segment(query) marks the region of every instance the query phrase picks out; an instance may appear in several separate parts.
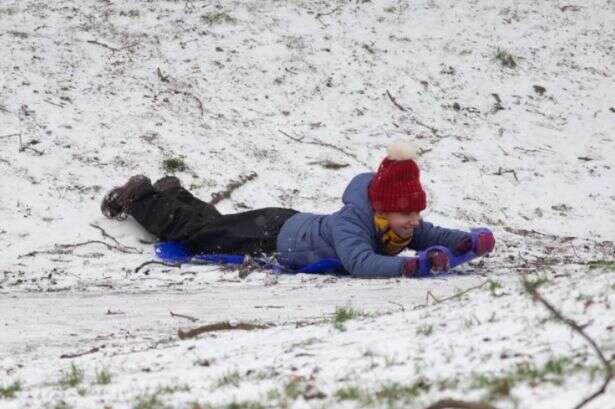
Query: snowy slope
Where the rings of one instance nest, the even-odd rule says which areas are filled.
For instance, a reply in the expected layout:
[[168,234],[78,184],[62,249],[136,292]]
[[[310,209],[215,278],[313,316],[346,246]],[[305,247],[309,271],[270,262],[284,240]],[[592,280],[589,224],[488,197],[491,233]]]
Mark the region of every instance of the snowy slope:
[[[571,4],[553,1],[332,1],[60,1],[0,1],[0,177],[0,389],[20,380],[15,398],[0,400],[0,407],[133,407],[148,400],[160,406],[223,405],[249,400],[251,405],[302,407],[402,406],[419,408],[445,396],[489,400],[501,408],[570,408],[600,384],[600,363],[585,342],[524,294],[519,282],[520,272],[545,282],[540,292],[585,328],[611,359],[614,355],[615,242],[615,52],[615,4],[608,0]],[[98,205],[107,190],[137,173],[160,177],[165,159],[181,158],[188,168],[176,174],[205,200],[253,171],[258,175],[217,205],[223,213],[267,206],[284,206],[317,213],[337,210],[345,184],[357,173],[376,169],[389,142],[402,136],[420,146],[423,181],[429,193],[428,221],[457,228],[491,226],[499,240],[496,254],[461,270],[463,274],[430,280],[355,280],[345,277],[277,276],[261,271],[240,280],[236,271],[200,266],[135,268],[153,258],[149,235],[133,223],[106,220]],[[180,342],[176,329],[222,320],[256,321],[276,325],[268,329],[244,332],[236,330]],[[349,307],[365,313],[338,330],[331,322],[336,307]],[[85,380],[75,388],[61,387],[60,380],[72,363],[86,372]],[[615,386],[589,407],[612,408]],[[112,376],[109,385],[93,385],[95,372],[106,368]],[[434,304],[429,292],[439,300],[471,288],[465,295]],[[198,318],[196,323],[170,316],[169,311]],[[407,388],[395,394],[390,387],[394,381]],[[72,359],[59,357],[93,350],[97,351]],[[104,231],[129,249],[125,254]],[[344,167],[327,169],[327,160]],[[504,65],[507,52],[516,63]]]

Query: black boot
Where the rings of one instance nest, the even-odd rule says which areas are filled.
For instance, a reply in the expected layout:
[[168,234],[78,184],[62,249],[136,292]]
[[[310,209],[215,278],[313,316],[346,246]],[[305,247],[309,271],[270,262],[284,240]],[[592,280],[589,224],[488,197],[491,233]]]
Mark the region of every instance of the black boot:
[[173,176],[164,176],[156,181],[152,187],[159,192],[163,192],[171,190],[177,188],[181,187],[181,182],[177,177]]

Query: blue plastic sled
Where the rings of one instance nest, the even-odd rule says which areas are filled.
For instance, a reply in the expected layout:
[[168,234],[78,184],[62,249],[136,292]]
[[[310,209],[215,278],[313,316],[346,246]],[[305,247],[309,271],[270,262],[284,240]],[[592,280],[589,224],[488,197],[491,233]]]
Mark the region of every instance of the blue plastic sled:
[[[155,254],[165,262],[174,263],[213,264],[221,264],[240,265],[244,263],[245,257],[240,255],[224,254],[211,254],[195,255],[189,252],[181,243],[171,241],[155,244]],[[281,273],[346,273],[340,260],[333,258],[319,260],[300,269],[291,269],[283,266],[273,258],[261,257],[252,259],[253,263],[264,269],[269,269]],[[427,257],[427,253],[432,250],[441,250],[448,256],[450,269],[476,258],[476,254],[472,250],[456,257],[446,246],[433,246],[418,253],[419,263],[419,270],[418,274],[421,278],[440,274],[430,272],[431,264]],[[488,228],[476,228],[471,230],[470,234],[474,248],[476,241],[481,233],[492,233]]]

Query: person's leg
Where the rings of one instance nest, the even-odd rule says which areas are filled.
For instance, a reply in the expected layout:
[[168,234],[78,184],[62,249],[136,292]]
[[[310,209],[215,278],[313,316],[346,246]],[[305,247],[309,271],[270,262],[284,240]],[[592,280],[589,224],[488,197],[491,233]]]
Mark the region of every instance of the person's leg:
[[153,186],[156,191],[167,194],[185,204],[193,207],[207,218],[212,219],[221,215],[219,211],[214,206],[199,199],[193,195],[183,187],[180,180],[174,176],[164,176],[156,181]]
[[127,214],[131,215],[137,222],[149,232],[163,241],[183,241],[188,239],[195,233],[201,230],[204,226],[218,218],[219,214],[210,213],[205,215],[174,197],[164,192],[160,192],[154,189],[150,186],[145,186],[128,206]]
[[213,220],[223,215],[214,206],[208,203],[201,200],[193,195],[189,191],[182,187],[179,187],[166,191],[166,194],[178,200],[186,205],[190,206],[200,213],[209,220]]
[[278,208],[264,208],[235,214],[223,215],[194,232],[184,242],[187,248],[195,253],[251,254],[272,253],[276,252],[276,243],[279,232],[286,220],[298,212],[292,209]]
[[211,253],[246,254],[274,253],[276,249],[277,236],[284,223],[298,211],[292,209],[276,208],[265,208],[234,214],[222,215],[211,205],[198,200],[183,188],[160,192],[147,183],[141,187],[128,207],[126,212],[148,231],[163,241],[180,241],[194,254]]

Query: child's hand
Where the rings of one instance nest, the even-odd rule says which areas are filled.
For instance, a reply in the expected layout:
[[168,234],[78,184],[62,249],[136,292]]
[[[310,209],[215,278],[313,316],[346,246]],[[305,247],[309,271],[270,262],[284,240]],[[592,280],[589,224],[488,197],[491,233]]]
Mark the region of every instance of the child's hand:
[[487,253],[493,251],[495,243],[494,237],[492,233],[481,233],[478,237],[475,244],[474,249],[472,247],[473,243],[471,238],[467,237],[461,240],[457,245],[455,249],[459,254],[463,254],[469,251],[473,249],[474,252],[477,256],[482,256]]
[[492,233],[481,233],[478,237],[476,241],[474,252],[475,252],[477,256],[481,256],[494,250],[495,243],[495,239]]
[[472,248],[472,240],[470,236],[466,234],[466,237],[460,241],[457,245],[455,249],[456,250],[458,254],[463,254],[471,250]]
[[414,257],[409,257],[411,258],[407,258],[404,264],[404,271],[401,275],[408,278],[414,277],[418,271],[418,258]]
[[[433,250],[428,253],[427,257],[431,266],[430,271],[437,273],[438,272],[444,272],[448,271],[449,267],[449,261],[447,255],[443,252],[439,250]],[[415,257],[407,258],[404,264],[404,271],[402,275],[409,278],[417,275],[419,268],[419,259]]]
[[449,261],[447,255],[443,252],[439,250],[432,250],[426,255],[431,265],[431,272],[447,272],[449,268]]

